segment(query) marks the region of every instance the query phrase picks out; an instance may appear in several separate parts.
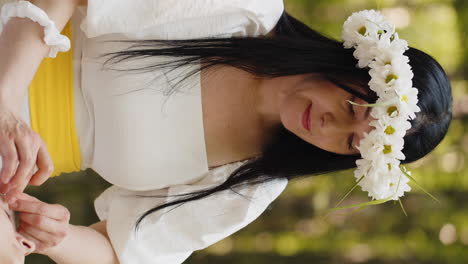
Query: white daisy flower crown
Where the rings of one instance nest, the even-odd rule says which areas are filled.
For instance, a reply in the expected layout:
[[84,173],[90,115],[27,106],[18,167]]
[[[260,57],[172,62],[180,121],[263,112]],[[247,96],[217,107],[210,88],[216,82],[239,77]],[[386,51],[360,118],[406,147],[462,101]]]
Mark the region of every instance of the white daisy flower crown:
[[[412,86],[413,73],[410,66],[408,57],[402,54],[408,49],[408,43],[400,38],[395,31],[395,26],[386,21],[384,17],[380,12],[373,10],[365,10],[354,13],[345,21],[342,34],[345,48],[354,48],[354,57],[359,61],[357,66],[361,68],[368,67],[371,78],[369,83],[370,89],[376,92],[378,99],[375,104],[359,105],[373,108],[370,113],[376,120],[371,121],[370,125],[376,128],[366,134],[357,147],[363,158],[356,161],[357,169],[353,172],[358,184],[373,199],[383,202],[390,200],[397,200],[412,188],[407,184],[412,179],[409,172],[404,167],[400,168],[400,161],[405,159],[405,155],[401,152],[404,146],[404,136],[411,125],[408,120],[415,118],[415,113],[420,111],[417,98],[418,90]],[[347,102],[358,105],[352,102]]]

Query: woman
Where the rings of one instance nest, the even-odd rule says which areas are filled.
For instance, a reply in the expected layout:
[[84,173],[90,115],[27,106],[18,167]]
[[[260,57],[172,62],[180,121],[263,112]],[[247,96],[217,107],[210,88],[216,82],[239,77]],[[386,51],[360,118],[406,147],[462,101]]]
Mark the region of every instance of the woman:
[[[367,70],[358,69],[351,50],[344,49],[340,43],[321,36],[284,12],[282,1],[222,1],[218,3],[188,2],[142,1],[138,3],[89,1],[84,21],[75,17],[86,35],[76,45],[81,52],[74,69],[80,68],[79,90],[75,84],[76,122],[83,168],[90,167],[114,185],[97,199],[96,208],[102,222],[92,226],[100,232],[86,238],[111,242],[115,254],[97,254],[93,263],[181,263],[195,250],[201,249],[233,233],[257,218],[284,189],[288,180],[303,175],[320,174],[354,167],[360,152],[355,148],[364,134],[373,128],[368,124],[372,119],[364,107],[351,106],[346,99],[358,103],[375,102],[376,96],[367,86],[369,75]],[[451,118],[451,92],[448,80],[440,65],[427,55],[414,48],[407,51],[414,74],[414,86],[418,87],[420,112],[412,122],[412,128],[405,137],[404,162],[415,161],[434,149],[444,136]],[[20,66],[4,65],[15,87],[27,87],[28,78],[11,78],[14,72],[34,75],[34,66],[25,72],[24,65],[36,65],[48,51],[38,36],[41,31],[25,21],[21,32],[32,31],[21,36],[10,33],[23,22],[11,20],[1,35],[4,43],[16,43],[16,48],[0,50],[2,58],[8,58]],[[39,171],[28,181],[33,162],[21,164],[15,176],[12,171],[1,178],[11,180],[6,189],[16,184],[20,192],[26,182],[40,184],[48,170],[44,144],[37,143],[36,154]],[[53,18],[59,28],[64,26],[76,3],[44,4],[33,1]],[[17,109],[20,99],[15,102],[11,90],[0,96],[11,109]],[[71,239],[66,239],[57,246],[66,252]],[[127,40],[158,39],[153,41],[121,42],[107,42],[120,39]],[[21,50],[21,44],[27,39],[28,47]],[[20,54],[34,53],[22,60]],[[33,52],[32,43],[37,44],[37,50]],[[176,197],[186,192],[188,196]]]

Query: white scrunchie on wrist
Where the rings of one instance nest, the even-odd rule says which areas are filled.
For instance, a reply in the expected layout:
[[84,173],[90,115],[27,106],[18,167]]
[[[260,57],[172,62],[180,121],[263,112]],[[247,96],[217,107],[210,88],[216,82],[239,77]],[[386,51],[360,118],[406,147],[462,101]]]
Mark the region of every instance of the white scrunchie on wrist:
[[70,41],[68,37],[61,35],[57,28],[55,24],[42,9],[36,6],[28,1],[16,1],[18,2],[8,3],[4,5],[1,11],[0,20],[0,32],[2,32],[3,27],[11,18],[15,17],[28,18],[44,27],[44,41],[47,45],[51,47],[49,53],[47,57],[55,58],[58,52],[67,52],[70,48]]

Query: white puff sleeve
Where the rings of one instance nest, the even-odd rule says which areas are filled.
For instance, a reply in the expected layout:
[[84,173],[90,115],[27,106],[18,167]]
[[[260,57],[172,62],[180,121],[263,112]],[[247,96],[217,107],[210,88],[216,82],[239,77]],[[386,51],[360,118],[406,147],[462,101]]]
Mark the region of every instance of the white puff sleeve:
[[229,190],[220,192],[206,198],[188,202],[182,205],[163,209],[152,214],[143,221],[138,232],[134,229],[137,219],[148,210],[176,198],[171,196],[168,200],[165,195],[185,193],[220,185],[241,163],[234,163],[212,170],[199,182],[189,185],[179,185],[155,191],[141,192],[130,191],[114,186],[105,191],[94,203],[100,220],[107,220],[107,230],[112,244],[121,264],[176,264],[181,263],[189,257],[193,251],[205,248],[236,232],[253,221],[263,213],[272,201],[277,198],[287,185],[287,179],[280,179],[254,186],[241,188],[237,190],[241,195]]
[[179,0],[175,1],[165,0],[88,0],[87,15],[80,26],[89,38],[112,33],[121,33],[132,39],[152,38],[157,39],[184,39],[199,38],[211,36],[223,37],[236,36],[251,36],[264,35],[273,29],[284,10],[283,0]]

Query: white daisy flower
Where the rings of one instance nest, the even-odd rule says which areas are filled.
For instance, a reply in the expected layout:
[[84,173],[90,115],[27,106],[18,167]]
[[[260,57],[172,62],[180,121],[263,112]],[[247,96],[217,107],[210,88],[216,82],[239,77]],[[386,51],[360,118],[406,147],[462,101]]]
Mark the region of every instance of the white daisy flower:
[[410,88],[409,90],[403,91],[397,91],[397,93],[401,102],[401,107],[405,113],[410,113],[408,114],[411,119],[414,119],[416,115],[415,114],[416,112],[420,112],[420,108],[417,106],[418,98],[417,99],[418,90],[415,88]]
[[354,13],[345,21],[344,25],[344,29],[342,34],[342,38],[344,41],[344,46],[347,48],[355,47],[360,41],[365,41],[365,37],[369,35],[372,31],[378,31],[378,23],[386,23],[385,19],[381,13],[374,10],[364,10],[359,12]]
[[[406,67],[404,64],[408,65],[409,61],[408,56],[400,56],[399,51],[389,49],[385,49],[378,52],[375,57],[373,62],[369,66],[373,72],[374,75],[381,76],[383,78],[387,76],[386,74],[378,75],[376,71],[378,71],[383,68],[387,70],[387,71],[396,72],[398,71],[400,67]],[[405,68],[406,71],[409,68]],[[405,76],[411,76],[410,74]],[[410,80],[413,77],[409,77]],[[407,74],[406,72],[402,74]]]
[[359,59],[358,60],[358,67],[362,68],[366,67],[371,63],[375,56],[375,55],[372,48],[372,43],[368,44],[367,43],[363,43],[356,47],[354,52],[353,53],[354,57]]
[[369,71],[369,75],[371,76],[371,80],[369,82],[369,87],[379,95],[379,96],[392,89],[391,83],[390,83],[393,79],[389,79],[390,81],[387,81],[388,75],[391,78],[392,70],[392,66],[388,64],[386,65],[373,65]]
[[404,196],[404,192],[408,192],[412,189],[411,188],[408,184],[409,180],[398,168],[398,173],[396,173],[397,177],[393,177],[393,178],[389,185],[389,193],[394,194],[395,194],[395,198],[392,200],[398,200],[398,198]]
[[369,173],[370,169],[374,166],[372,166],[372,161],[364,159],[357,159],[356,162],[357,167],[354,171],[354,175],[357,181],[358,180],[363,176],[366,177]]
[[364,134],[364,138],[359,143],[358,147],[362,158],[356,161],[357,169],[353,172],[356,180],[362,179],[359,183],[363,191],[367,191],[372,199],[382,199],[391,197],[395,200],[402,196],[411,189],[408,184],[409,179],[403,175],[399,167],[400,161],[405,159],[403,152],[404,140],[407,130],[411,129],[411,123],[407,120],[415,118],[415,113],[420,111],[418,105],[418,90],[412,87],[413,74],[408,57],[403,54],[408,48],[408,42],[400,39],[393,24],[387,23],[381,14],[373,10],[366,10],[352,14],[345,22],[342,35],[345,48],[354,48],[353,56],[358,60],[357,66],[361,68],[368,67],[371,78],[369,85],[370,89],[376,92],[379,98],[370,113],[375,119],[368,124],[376,129]]
[[412,87],[412,82],[413,74],[410,67],[408,63],[403,63],[404,59],[397,59],[393,60],[391,64],[387,64],[381,65],[374,61],[370,65],[369,74],[372,78],[369,83],[370,88],[378,93],[379,95],[384,92],[392,91],[398,89],[405,89],[408,87]]
[[378,170],[374,169],[380,165],[373,164],[370,168],[370,173],[361,180],[358,185],[361,186],[361,189],[368,192],[368,195],[374,199],[380,199],[387,198],[393,194],[389,191],[391,183],[394,181],[394,177],[391,172],[382,170]]
[[378,153],[380,158],[387,163],[395,159],[402,160],[406,159],[402,151],[404,145],[404,141],[403,138],[399,137],[387,137],[383,136],[383,148],[382,153],[385,155],[381,155],[381,153]]
[[400,138],[404,136],[406,132],[411,126],[410,122],[407,121],[403,119],[395,119],[388,116],[383,116],[379,119],[373,120],[368,124],[374,127],[377,131],[385,137],[388,137],[390,141],[392,137],[398,137]]
[[[364,162],[360,162],[359,166],[365,165],[368,169],[369,173],[360,181],[358,185],[361,186],[362,190],[368,192],[368,195],[374,199],[383,199],[393,197],[392,199],[395,200],[404,195],[404,192],[410,191],[411,189],[408,184],[409,180],[403,175],[399,168],[399,162],[394,162],[385,164],[379,163],[368,164],[368,161]],[[385,169],[375,170],[376,167],[381,168],[387,168]],[[357,175],[354,176],[358,179]]]
[[[392,49],[401,50],[403,54],[404,52],[405,51],[409,49],[409,47],[407,41],[405,40],[400,39],[398,34],[396,31],[389,40],[390,40],[390,48]],[[381,43],[380,43],[381,45],[383,44]]]
[[377,156],[379,155],[374,155],[383,151],[384,147],[384,142],[383,135],[379,134],[376,130],[371,130],[369,134],[365,133],[363,139],[360,140],[359,145],[355,147],[360,151],[361,157],[367,160],[371,161],[379,157]]
[[377,106],[374,106],[370,113],[372,117],[376,118],[374,119],[379,119],[383,116],[387,116],[393,118],[401,118],[405,115],[404,114],[400,108],[400,105],[398,97],[394,96],[396,97],[385,98],[381,98],[377,99],[376,104],[382,104]]

